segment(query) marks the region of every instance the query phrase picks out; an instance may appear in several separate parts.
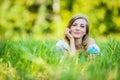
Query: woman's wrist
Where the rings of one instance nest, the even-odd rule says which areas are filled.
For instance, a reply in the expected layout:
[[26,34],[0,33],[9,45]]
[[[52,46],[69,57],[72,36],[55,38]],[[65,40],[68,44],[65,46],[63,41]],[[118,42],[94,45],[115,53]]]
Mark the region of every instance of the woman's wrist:
[[70,46],[72,55],[75,55],[76,53],[75,44],[74,39],[70,39]]
[[71,37],[70,42],[74,42],[74,38],[72,38]]

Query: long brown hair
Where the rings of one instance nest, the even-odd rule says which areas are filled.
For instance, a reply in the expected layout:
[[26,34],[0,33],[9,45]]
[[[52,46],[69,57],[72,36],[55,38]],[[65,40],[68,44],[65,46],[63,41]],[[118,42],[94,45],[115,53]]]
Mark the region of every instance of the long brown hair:
[[[87,22],[86,27],[86,33],[82,38],[82,44],[84,48],[85,49],[87,45],[89,36],[89,26],[88,19],[85,15],[79,14],[80,15],[76,15],[71,18],[67,26],[67,28],[71,28],[72,25],[75,20],[79,19],[83,19]],[[65,34],[65,41],[66,39],[69,44],[70,42],[67,36]]]

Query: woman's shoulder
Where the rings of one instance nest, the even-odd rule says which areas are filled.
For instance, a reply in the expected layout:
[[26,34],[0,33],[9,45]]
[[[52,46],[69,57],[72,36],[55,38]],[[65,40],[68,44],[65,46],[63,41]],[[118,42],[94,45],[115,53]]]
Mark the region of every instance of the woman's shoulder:
[[94,39],[93,38],[89,38],[88,40],[88,44],[87,51],[89,54],[94,54],[92,53],[99,54],[100,50],[97,44],[96,44]]
[[95,40],[94,39],[90,37],[88,40],[88,46],[94,44],[95,44]]
[[58,47],[60,50],[64,50],[64,49],[68,51],[69,50],[69,46],[67,42],[64,40],[60,40],[56,42],[57,49]]

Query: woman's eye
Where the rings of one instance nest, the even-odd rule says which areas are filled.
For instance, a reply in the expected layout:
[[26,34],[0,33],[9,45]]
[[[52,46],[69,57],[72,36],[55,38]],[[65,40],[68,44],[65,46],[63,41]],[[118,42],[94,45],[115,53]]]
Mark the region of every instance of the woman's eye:
[[72,24],[72,26],[77,26],[77,24]]
[[72,26],[76,26],[74,23]]
[[83,28],[84,28],[84,26],[80,26]]

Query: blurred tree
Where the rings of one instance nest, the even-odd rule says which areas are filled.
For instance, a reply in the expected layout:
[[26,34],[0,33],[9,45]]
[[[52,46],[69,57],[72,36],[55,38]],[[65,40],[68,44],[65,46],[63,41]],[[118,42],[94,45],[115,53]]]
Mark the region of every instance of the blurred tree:
[[120,34],[120,0],[97,0],[93,1],[89,0],[84,1],[84,0],[41,0],[0,0],[0,39],[7,38],[17,38],[21,37],[26,38],[27,36],[31,36],[37,38],[48,35],[49,36],[60,36],[64,34],[64,30],[69,20],[73,15],[83,13],[81,14],[85,14],[88,16],[90,24],[90,31],[92,35],[103,35],[116,34]]

